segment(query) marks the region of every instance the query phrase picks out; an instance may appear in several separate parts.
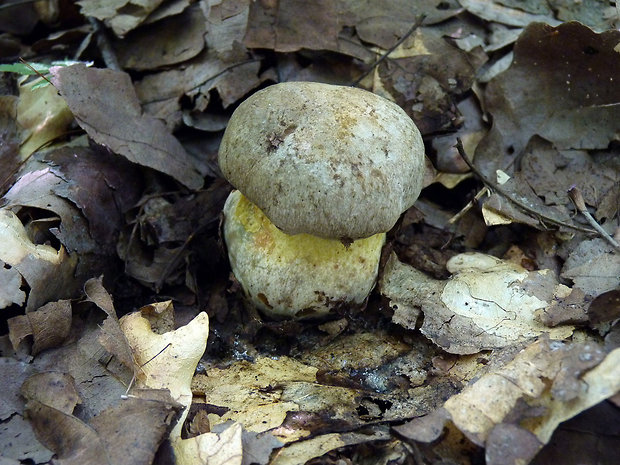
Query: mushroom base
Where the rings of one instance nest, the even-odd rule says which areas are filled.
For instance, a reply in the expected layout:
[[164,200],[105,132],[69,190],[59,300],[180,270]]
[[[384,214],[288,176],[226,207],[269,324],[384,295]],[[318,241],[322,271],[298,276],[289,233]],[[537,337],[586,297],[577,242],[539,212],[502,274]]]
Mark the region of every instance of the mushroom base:
[[348,245],[339,240],[322,238],[306,234],[288,235],[279,230],[261,211],[238,191],[233,191],[227,199],[224,209],[224,236],[233,273],[252,304],[269,316],[283,318],[321,316],[342,303],[361,304],[375,285],[382,246],[385,242],[385,233],[357,240]]

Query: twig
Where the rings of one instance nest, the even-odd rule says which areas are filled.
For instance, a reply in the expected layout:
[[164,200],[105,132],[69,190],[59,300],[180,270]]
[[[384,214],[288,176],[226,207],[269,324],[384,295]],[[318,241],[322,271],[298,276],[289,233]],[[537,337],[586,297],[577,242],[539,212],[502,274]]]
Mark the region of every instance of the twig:
[[48,84],[52,85],[53,86],[52,82],[44,75],[38,71],[25,60],[21,57],[19,57],[19,61],[31,70],[38,76],[48,82]]
[[567,192],[569,197],[579,212],[585,217],[588,222],[600,235],[604,239],[610,243],[616,250],[620,251],[620,244],[609,235],[592,216],[587,209],[582,195],[579,189],[573,185]]
[[102,58],[107,68],[118,71],[121,70],[116,54],[113,48],[105,30],[102,26],[100,21],[93,17],[88,17],[89,22],[93,28],[99,49],[100,49]]
[[485,186],[481,189],[477,193],[472,200],[471,200],[457,213],[453,217],[448,220],[448,224],[453,224],[460,220],[483,196],[490,193],[489,188]]
[[[149,363],[157,357],[172,345],[172,343],[168,343],[168,344],[152,357],[138,367],[140,370]],[[136,374],[134,373],[124,395],[121,395],[121,398],[124,399],[131,397],[133,397],[128,394],[132,387],[136,379]]]
[[418,16],[415,22],[409,30],[389,49],[378,59],[371,65],[367,71],[366,71],[354,81],[349,86],[356,86],[368,75],[378,66],[385,60],[387,59],[389,55],[409,37],[417,28],[421,26],[426,16],[423,14]]
[[562,226],[571,229],[590,234],[596,231],[589,229],[563,222],[547,216],[539,212],[513,197],[512,194],[499,185],[486,178],[468,157],[464,150],[462,142],[460,138],[457,138],[457,143],[455,146],[458,152],[474,174],[488,187],[492,190],[500,194],[523,211],[532,215],[542,222],[545,221],[548,223],[558,226]]

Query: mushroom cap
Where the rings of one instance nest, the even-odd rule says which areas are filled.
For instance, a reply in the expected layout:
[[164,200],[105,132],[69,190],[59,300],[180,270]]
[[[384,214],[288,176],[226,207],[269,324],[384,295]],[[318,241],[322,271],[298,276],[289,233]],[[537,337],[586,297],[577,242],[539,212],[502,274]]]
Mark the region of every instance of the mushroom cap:
[[249,301],[264,313],[276,318],[307,317],[319,316],[327,313],[333,308],[344,303],[361,305],[375,285],[382,248],[385,242],[385,233],[358,240],[346,246],[340,240],[322,238],[307,234],[287,235],[279,229],[253,204],[236,189],[229,196],[223,209],[224,217],[223,232],[233,273],[243,289]]
[[356,88],[309,82],[287,82],[271,86],[252,95],[235,110],[227,126],[219,151],[219,164],[224,176],[252,202],[258,206],[277,227],[289,234],[308,233],[319,237],[358,239],[390,230],[403,212],[415,202],[421,190],[424,171],[424,147],[420,133],[411,119],[398,105],[370,92]]

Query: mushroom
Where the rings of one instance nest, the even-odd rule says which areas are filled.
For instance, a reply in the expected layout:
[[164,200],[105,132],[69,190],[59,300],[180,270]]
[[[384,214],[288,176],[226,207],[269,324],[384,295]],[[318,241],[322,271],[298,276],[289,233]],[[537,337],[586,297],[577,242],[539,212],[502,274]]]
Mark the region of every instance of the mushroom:
[[399,106],[373,93],[355,88],[308,82],[288,82],[271,86],[254,94],[242,103],[233,114],[226,129],[219,151],[219,165],[224,176],[238,190],[231,193],[224,207],[224,236],[233,273],[251,302],[268,315],[282,317],[320,315],[343,303],[362,304],[375,284],[380,256],[386,232],[392,228],[402,213],[414,203],[420,193],[424,171],[424,148],[420,133],[412,121]]

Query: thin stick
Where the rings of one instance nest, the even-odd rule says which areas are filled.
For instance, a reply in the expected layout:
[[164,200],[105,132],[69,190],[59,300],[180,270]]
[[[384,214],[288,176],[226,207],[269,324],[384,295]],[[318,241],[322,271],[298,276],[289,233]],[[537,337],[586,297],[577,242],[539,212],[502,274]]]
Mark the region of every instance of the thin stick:
[[[169,343],[164,347],[156,354],[138,367],[140,370],[149,363],[157,357],[169,347],[173,344]],[[121,395],[121,398],[125,399],[132,396],[128,394],[132,387],[136,379],[136,374],[134,373],[124,395]]]
[[612,245],[616,250],[620,251],[620,244],[609,235],[592,216],[587,209],[582,195],[580,191],[576,186],[572,186],[568,191],[569,197],[579,212],[585,217],[588,222],[600,235],[604,239]]
[[489,188],[485,186],[481,189],[477,193],[472,200],[471,200],[457,213],[451,218],[448,221],[449,224],[453,224],[460,220],[475,204],[477,204],[480,199],[485,195],[490,194]]
[[460,155],[475,175],[486,185],[492,190],[493,190],[500,194],[512,203],[522,210],[538,218],[541,223],[544,221],[557,226],[562,226],[571,229],[590,234],[596,231],[566,223],[544,215],[513,197],[512,194],[499,185],[486,178],[468,157],[464,150],[462,142],[460,138],[457,138],[457,143],[455,146]]
[[44,75],[37,70],[21,57],[19,59],[21,63],[28,67],[30,69],[38,76],[46,81],[51,85],[53,85],[49,79]]
[[107,68],[118,71],[122,70],[121,68],[114,50],[106,31],[99,20],[93,17],[88,17],[89,22],[93,28],[98,46],[101,53],[101,56]]
[[352,86],[356,86],[378,66],[399,46],[421,25],[426,16],[425,14],[418,16],[415,22],[411,28],[389,49],[378,59],[374,62],[370,68],[349,85]]

